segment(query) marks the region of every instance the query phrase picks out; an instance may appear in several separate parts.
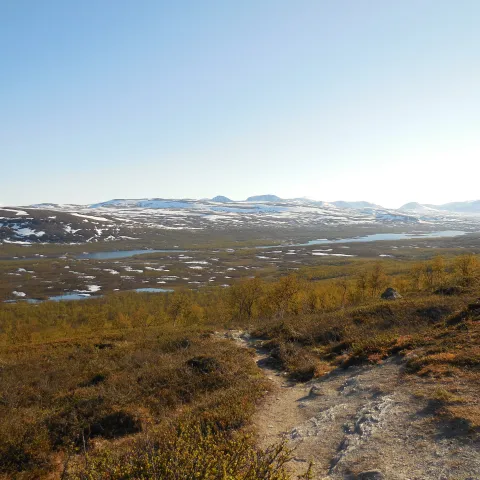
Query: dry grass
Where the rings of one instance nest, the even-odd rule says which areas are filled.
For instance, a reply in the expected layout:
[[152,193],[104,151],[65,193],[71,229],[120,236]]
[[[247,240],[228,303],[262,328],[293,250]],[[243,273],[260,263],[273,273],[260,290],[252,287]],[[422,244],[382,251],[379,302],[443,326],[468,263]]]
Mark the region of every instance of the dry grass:
[[[160,427],[169,419],[177,418],[178,422],[190,425],[194,417],[196,427],[223,432],[218,441],[218,449],[226,448],[224,444],[229,434],[245,426],[254,408],[254,403],[265,390],[265,386],[247,352],[200,332],[151,328],[146,332],[132,330],[127,333],[112,333],[39,344],[26,348],[21,345],[4,348],[1,352],[0,417],[0,472],[7,478],[36,478],[55,468],[54,461],[58,452],[68,456],[80,452],[90,452],[97,439],[113,440],[134,434],[143,438],[144,433]],[[246,448],[245,440],[240,437],[242,448]]]
[[[405,285],[404,299],[391,302],[378,300],[378,284],[371,283],[370,291],[359,287],[358,272],[352,270],[352,278],[311,280],[306,275],[285,277],[271,283],[258,279],[241,282],[231,289],[216,288],[164,295],[120,294],[84,302],[0,305],[0,477],[24,479],[70,477],[75,479],[180,478],[283,479],[288,453],[282,448],[261,452],[248,435],[249,419],[267,386],[247,352],[210,334],[212,330],[232,326],[252,329],[253,334],[264,338],[274,361],[298,382],[325,375],[332,369],[379,362],[391,355],[404,356],[406,378],[412,381],[417,394],[431,401],[434,417],[457,427],[462,434],[480,428],[480,415],[477,398],[480,387],[480,308],[474,301],[479,292],[470,272],[464,287],[451,296],[431,295],[434,285],[416,290],[409,285],[409,276],[388,277],[384,272],[378,277],[389,284]],[[332,264],[325,273],[335,277]],[[172,477],[174,469],[184,473]],[[342,276],[351,266],[341,268]]]

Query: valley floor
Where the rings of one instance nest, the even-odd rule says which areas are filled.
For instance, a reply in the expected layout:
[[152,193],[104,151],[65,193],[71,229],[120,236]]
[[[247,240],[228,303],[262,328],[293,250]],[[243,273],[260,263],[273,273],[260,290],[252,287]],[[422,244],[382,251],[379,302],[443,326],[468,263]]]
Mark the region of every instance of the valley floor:
[[[110,262],[67,258],[34,260],[31,266],[19,261],[0,263],[0,292],[27,292],[30,298],[65,288],[83,291],[90,285],[100,285],[100,294],[119,287],[123,271],[140,286],[164,278],[200,275],[212,287],[157,293],[120,292],[80,302],[0,303],[0,479],[5,480],[131,480],[135,479],[264,480],[322,479],[337,480],[480,480],[480,266],[477,236],[450,239],[422,245],[381,243],[355,246],[357,257],[324,257],[313,253],[333,253],[313,247],[298,248],[276,247],[269,253],[243,249],[233,251],[161,253]],[[229,276],[230,288],[210,282],[211,276]],[[394,290],[395,300],[384,299],[381,292]]]

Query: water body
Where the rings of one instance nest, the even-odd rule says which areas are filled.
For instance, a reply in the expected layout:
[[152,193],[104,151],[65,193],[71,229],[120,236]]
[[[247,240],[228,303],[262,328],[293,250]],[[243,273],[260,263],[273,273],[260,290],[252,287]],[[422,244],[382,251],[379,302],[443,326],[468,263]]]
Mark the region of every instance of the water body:
[[136,255],[140,255],[154,253],[182,253],[187,252],[186,250],[170,249],[160,249],[156,250],[152,249],[141,249],[139,250],[111,251],[97,252],[89,253],[85,253],[81,254],[76,257],[78,259],[87,259],[106,260],[111,259],[126,258],[131,257]]
[[65,293],[67,294],[63,294],[49,297],[48,300],[59,302],[58,301],[82,300],[88,299],[91,298],[98,298],[102,296],[103,295],[98,295],[94,297],[93,297],[89,295],[74,293]]
[[[327,244],[371,242],[378,241],[385,241],[406,240],[404,239],[415,240],[433,238],[455,237],[464,235],[470,232],[451,230],[442,231],[423,233],[385,233],[373,234],[360,237],[335,239],[319,239],[313,240],[303,243],[284,245],[281,247],[295,247]],[[277,246],[261,247],[262,248],[276,248],[280,247],[278,244]]]
[[24,299],[20,300],[6,300],[2,303],[13,303],[24,302],[32,304],[37,304],[42,302],[42,300],[36,299]]
[[48,297],[48,299],[43,300],[39,299],[25,298],[21,299],[9,300],[5,300],[4,303],[23,303],[21,302],[32,304],[37,304],[42,303],[49,300],[58,302],[59,301],[83,300],[91,298],[98,298],[103,295],[100,295],[93,297],[89,295],[75,293],[73,292],[71,293],[67,293],[59,295]]
[[[84,300],[86,299],[100,298],[104,295],[94,295],[94,296],[72,292],[73,293],[68,293],[56,296],[52,296],[47,300],[59,301]],[[175,291],[171,289],[155,288],[139,288],[132,290],[123,290],[126,291],[144,292],[153,293],[163,293]],[[38,299],[32,303],[38,303],[39,301]]]
[[[23,302],[33,304],[37,304],[42,303],[46,301],[74,301],[90,299],[103,297],[103,295],[93,295],[84,294],[73,292],[70,292],[63,294],[49,297],[45,300],[27,298],[15,300],[5,300],[4,303],[19,303]],[[164,293],[173,292],[173,289],[155,288],[140,288],[132,290],[124,290],[129,291],[153,293]]]
[[[373,234],[360,237],[335,239],[319,239],[311,240],[305,243],[299,243],[284,245],[258,246],[257,249],[262,249],[288,247],[298,247],[315,245],[360,242],[389,241],[408,239],[439,238],[460,236],[471,232],[451,230],[441,231],[425,233],[385,233]],[[168,249],[138,249],[136,250],[114,251],[108,251],[85,253],[76,256],[77,259],[85,259],[104,260],[126,258],[138,255],[143,255],[153,253],[186,253],[190,250]],[[25,258],[25,257],[18,260],[38,260],[43,257],[37,257]],[[2,258],[1,260],[12,260],[12,258]]]
[[134,290],[137,292],[156,293],[160,293],[171,292],[175,291],[172,289],[154,288],[138,288]]

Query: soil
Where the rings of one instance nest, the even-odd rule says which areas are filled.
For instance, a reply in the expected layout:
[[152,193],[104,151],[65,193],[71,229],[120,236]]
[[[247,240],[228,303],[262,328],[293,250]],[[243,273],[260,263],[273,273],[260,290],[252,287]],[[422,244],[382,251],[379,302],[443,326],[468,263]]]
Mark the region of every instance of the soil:
[[276,370],[261,340],[251,338],[243,332],[230,332],[225,335],[244,347],[254,349],[256,362],[273,384],[272,391],[259,407],[253,419],[260,445],[264,448],[285,438],[295,457],[288,466],[293,478],[305,472],[310,462],[313,462],[313,479],[328,479],[384,478],[390,480],[480,480],[480,437],[460,422],[443,423],[436,417],[433,402],[414,394],[424,380],[418,377],[403,375],[404,359],[395,356],[373,366],[353,366],[346,369],[338,369],[323,377],[304,383],[291,383],[282,372]]

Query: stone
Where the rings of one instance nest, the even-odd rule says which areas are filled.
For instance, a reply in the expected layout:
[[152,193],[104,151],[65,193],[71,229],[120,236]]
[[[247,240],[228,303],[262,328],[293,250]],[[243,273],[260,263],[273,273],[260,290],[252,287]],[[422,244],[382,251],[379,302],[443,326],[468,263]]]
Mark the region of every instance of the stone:
[[323,395],[323,393],[321,387],[316,385],[313,385],[310,390],[309,395],[310,396],[319,396]]
[[403,297],[393,288],[389,287],[381,294],[381,298],[384,299],[389,300],[393,300],[398,299]]

